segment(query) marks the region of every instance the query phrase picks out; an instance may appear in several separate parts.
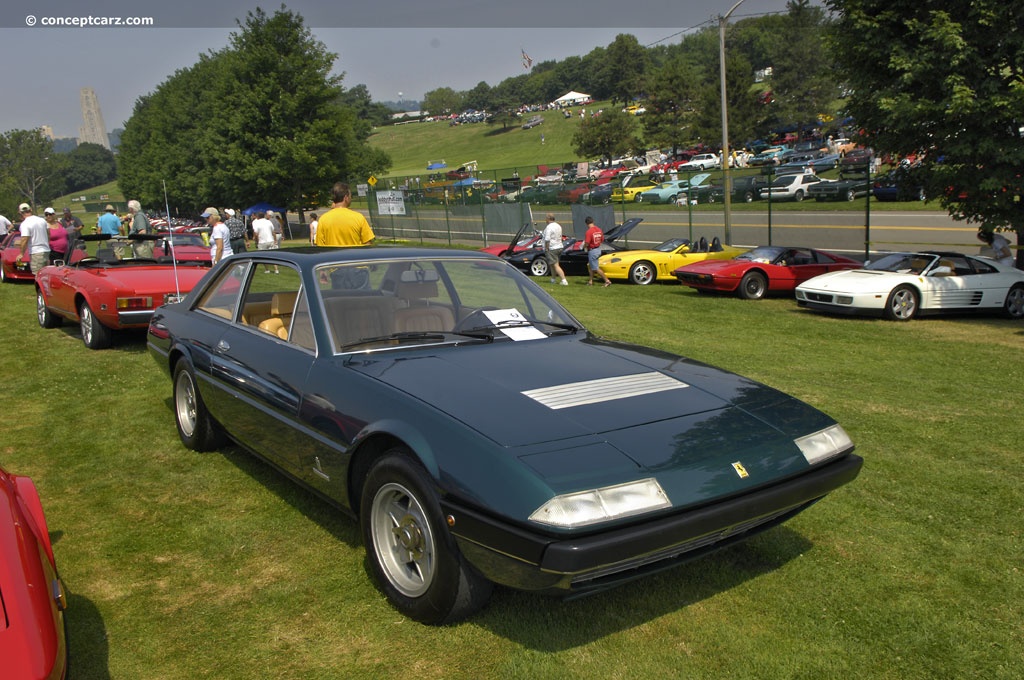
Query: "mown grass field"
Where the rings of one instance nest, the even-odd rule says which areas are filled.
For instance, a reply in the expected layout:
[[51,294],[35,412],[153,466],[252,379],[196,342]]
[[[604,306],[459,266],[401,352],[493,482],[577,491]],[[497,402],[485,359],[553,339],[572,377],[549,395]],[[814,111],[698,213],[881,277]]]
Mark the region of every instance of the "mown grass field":
[[752,302],[698,295],[678,285],[588,287],[575,277],[570,286],[550,288],[591,330],[611,338],[648,344],[747,374],[808,401],[837,418],[853,437],[866,464],[860,478],[780,528],[672,571],[579,601],[564,602],[499,588],[488,608],[467,622],[444,628],[424,627],[399,616],[369,582],[357,525],[236,447],[205,455],[186,451],[177,439],[170,405],[171,383],[158,371],[139,334],[120,336],[111,350],[90,352],[71,326],[45,331],[36,324],[32,285],[0,285],[0,342],[9,349],[0,372],[7,395],[0,462],[7,470],[32,476],[39,487],[69,599],[71,678],[466,678],[1019,678],[1024,649],[1024,575],[1021,571],[1024,477],[1020,473],[1020,390],[1024,373],[1019,357],[1024,325],[993,317],[926,319],[904,324],[814,315],[783,298]]

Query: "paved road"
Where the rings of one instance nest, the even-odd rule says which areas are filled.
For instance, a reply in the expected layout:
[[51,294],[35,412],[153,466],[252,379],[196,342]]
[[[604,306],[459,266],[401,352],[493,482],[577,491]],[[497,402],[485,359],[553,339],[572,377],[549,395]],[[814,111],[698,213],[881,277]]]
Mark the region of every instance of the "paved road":
[[[977,252],[976,227],[953,220],[944,212],[886,211],[876,209],[877,203],[872,203],[872,213],[863,210],[790,212],[785,210],[733,211],[731,223],[731,243],[743,246],[769,244],[817,247],[838,252],[862,254],[867,250],[946,249],[972,253]],[[380,235],[413,239],[438,240],[483,245],[485,231],[487,244],[507,241],[518,225],[530,220],[531,216],[527,207],[511,206],[513,211],[500,219],[488,210],[486,224],[480,208],[454,210],[446,215],[444,211],[411,209],[406,216],[378,216],[372,222]],[[719,211],[638,211],[627,205],[625,213],[621,206],[597,206],[599,224],[617,223],[635,215],[645,220],[627,239],[631,248],[650,247],[672,237],[684,236],[695,240],[703,236],[710,241],[716,236],[725,241],[723,212]],[[575,219],[564,205],[552,212],[569,232]],[[533,208],[532,219],[538,229],[542,227],[547,208]],[[575,218],[582,231],[584,213],[577,212]]]

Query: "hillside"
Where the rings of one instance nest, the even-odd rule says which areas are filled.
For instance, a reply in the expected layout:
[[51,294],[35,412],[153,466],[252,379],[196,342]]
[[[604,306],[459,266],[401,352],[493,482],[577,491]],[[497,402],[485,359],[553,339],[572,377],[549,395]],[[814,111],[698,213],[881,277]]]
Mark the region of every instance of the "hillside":
[[447,121],[411,123],[378,128],[369,140],[370,144],[387,152],[392,157],[393,165],[387,175],[392,176],[420,175],[425,173],[428,162],[444,159],[450,169],[474,160],[482,170],[553,164],[586,159],[578,158],[572,149],[572,138],[579,125],[578,108],[573,107],[573,118],[565,118],[560,110],[540,112],[545,121],[542,125],[526,130],[518,126],[503,130],[500,125],[477,123],[450,126]]

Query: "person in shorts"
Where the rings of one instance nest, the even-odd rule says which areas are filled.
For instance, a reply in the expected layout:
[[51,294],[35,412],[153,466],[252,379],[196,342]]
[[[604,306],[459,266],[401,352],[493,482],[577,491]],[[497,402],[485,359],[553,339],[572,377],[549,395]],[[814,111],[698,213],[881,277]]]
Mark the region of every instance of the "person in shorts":
[[552,212],[546,215],[547,223],[542,233],[542,239],[544,246],[544,253],[549,269],[552,274],[551,283],[556,283],[555,275],[560,280],[560,284],[567,287],[568,283],[563,270],[560,265],[560,257],[564,246],[562,240],[563,231],[561,225],[556,220]]
[[588,260],[589,276],[588,285],[593,285],[593,281],[595,273],[603,279],[605,288],[612,284],[599,265],[599,259],[602,252],[601,244],[605,241],[603,231],[594,222],[593,218],[588,216],[585,220],[587,227],[584,240],[584,244],[587,249],[588,255]]

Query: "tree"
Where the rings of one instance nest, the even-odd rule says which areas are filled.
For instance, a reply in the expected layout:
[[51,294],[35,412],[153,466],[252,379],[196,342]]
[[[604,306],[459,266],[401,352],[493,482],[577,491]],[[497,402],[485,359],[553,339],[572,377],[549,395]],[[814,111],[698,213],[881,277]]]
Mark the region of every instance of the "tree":
[[62,155],[54,153],[52,141],[45,137],[40,129],[26,130],[16,130],[6,131],[0,138],[0,185],[5,185],[15,196],[15,202],[24,201],[35,207],[62,194],[64,189],[64,178],[62,172],[65,160]]
[[451,87],[442,87],[425,93],[423,103],[424,109],[434,116],[442,116],[457,112],[462,109],[462,99]]
[[605,61],[599,75],[603,88],[611,98],[613,103],[619,102],[626,103],[645,91],[645,79],[648,63],[646,49],[640,45],[635,36],[628,34],[619,34],[608,47]]
[[809,0],[791,0],[786,4],[789,11],[773,66],[772,89],[776,114],[782,121],[794,123],[802,127],[816,124],[819,114],[831,113],[833,101],[837,99],[839,90],[824,43],[826,18],[821,7],[809,5]]
[[660,147],[672,147],[674,153],[695,137],[693,124],[699,91],[699,73],[678,55],[653,72],[650,79],[651,85],[648,98],[645,103],[646,112],[642,118],[642,124],[645,131],[645,141],[650,145],[656,145]]
[[192,210],[211,204],[242,205],[261,200],[294,209],[326,203],[330,186],[336,181],[382,170],[390,160],[364,143],[371,127],[359,121],[354,107],[366,103],[357,88],[347,94],[341,87],[342,77],[331,74],[336,56],[313,38],[300,16],[283,9],[269,16],[259,9],[248,14],[223,50],[202,56],[195,66],[177,72],[150,95],[140,98],[125,128],[119,156],[121,190],[148,203],[162,203],[163,184],[176,205]]
[[610,161],[614,158],[632,150],[640,149],[642,145],[636,136],[635,127],[635,117],[624,113],[616,109],[612,109],[582,120],[579,127],[572,140],[574,150],[579,156],[588,158],[599,157]]
[[85,142],[80,144],[66,156],[67,164],[65,175],[66,191],[72,192],[106,183],[115,179],[117,175],[115,156],[111,151],[100,145],[92,143]]
[[[882,12],[873,0],[826,0],[838,17],[831,42],[844,78],[853,93],[848,102],[849,111],[875,150],[920,157],[920,163],[911,170],[912,181],[924,187],[927,194],[936,197],[953,218],[979,224],[985,230],[1015,230],[1018,244],[1024,244],[1024,188],[1021,175],[1024,164],[1024,32],[1008,29],[1021,26],[1020,6],[1000,0],[952,0],[940,6],[908,0],[888,0]],[[1024,266],[1024,251],[1017,250],[1017,267]]]

